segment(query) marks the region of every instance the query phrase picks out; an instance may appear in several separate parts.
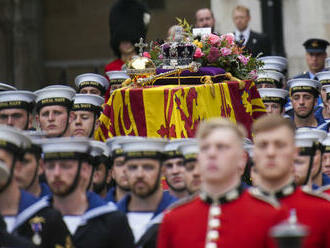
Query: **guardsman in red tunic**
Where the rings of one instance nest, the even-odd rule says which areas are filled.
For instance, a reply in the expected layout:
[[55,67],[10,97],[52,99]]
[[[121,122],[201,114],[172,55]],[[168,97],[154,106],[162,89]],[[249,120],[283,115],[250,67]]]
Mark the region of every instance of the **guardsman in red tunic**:
[[309,227],[309,234],[303,242],[303,248],[330,248],[330,202],[321,194],[313,192],[309,186],[297,187],[293,182],[294,160],[298,151],[295,144],[295,127],[291,121],[282,117],[272,115],[259,118],[253,125],[254,141],[254,160],[258,177],[258,187],[257,191],[277,199],[283,207],[287,207],[290,210],[295,209],[298,222]]
[[198,155],[202,182],[200,195],[183,200],[174,206],[165,214],[158,236],[158,248],[192,247],[196,248],[235,247],[255,248],[262,247],[274,247],[273,241],[268,235],[270,228],[280,221],[286,218],[287,212],[279,207],[278,202],[254,190],[245,191],[240,184],[240,176],[246,162],[246,157],[243,147],[244,129],[225,119],[215,119],[200,125],[198,133],[200,151]]

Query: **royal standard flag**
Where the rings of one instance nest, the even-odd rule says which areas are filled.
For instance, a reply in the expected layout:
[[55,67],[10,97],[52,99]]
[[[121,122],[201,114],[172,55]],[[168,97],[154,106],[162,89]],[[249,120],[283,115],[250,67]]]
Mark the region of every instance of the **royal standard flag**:
[[108,138],[115,136],[127,136],[125,135],[156,137],[173,138],[180,138],[193,137],[200,121],[216,117],[226,117],[235,122],[241,122],[249,131],[254,120],[266,112],[265,108],[254,83],[250,81],[246,81],[243,89],[239,88],[239,82],[226,81],[226,82],[193,86],[182,86],[172,85],[144,88],[127,88],[115,90],[104,107],[104,111],[100,117],[100,125],[95,134],[95,139],[104,141]]

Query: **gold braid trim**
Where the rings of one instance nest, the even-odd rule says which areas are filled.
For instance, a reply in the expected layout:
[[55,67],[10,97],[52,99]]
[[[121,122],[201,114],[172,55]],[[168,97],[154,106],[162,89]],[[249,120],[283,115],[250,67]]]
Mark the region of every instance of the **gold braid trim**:
[[232,75],[232,74],[228,72],[224,74],[226,75],[225,76],[231,81],[237,81],[239,84],[239,89],[242,90],[245,88],[245,82],[233,76]]

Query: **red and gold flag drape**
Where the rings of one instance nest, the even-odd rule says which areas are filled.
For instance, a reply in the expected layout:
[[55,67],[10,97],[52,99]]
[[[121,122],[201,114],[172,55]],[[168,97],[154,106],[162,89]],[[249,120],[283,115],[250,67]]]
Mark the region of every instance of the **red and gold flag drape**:
[[171,85],[146,88],[127,88],[114,91],[109,100],[105,105],[103,113],[100,117],[100,127],[96,130],[95,139],[103,141],[110,137],[122,135],[127,135],[170,138],[176,138],[193,137],[200,121],[215,117],[226,117],[235,122],[239,122],[245,125],[248,131],[251,129],[252,122],[265,112],[265,108],[256,88],[254,82],[246,81],[244,89],[239,89],[239,82],[228,82],[192,86],[175,86]]

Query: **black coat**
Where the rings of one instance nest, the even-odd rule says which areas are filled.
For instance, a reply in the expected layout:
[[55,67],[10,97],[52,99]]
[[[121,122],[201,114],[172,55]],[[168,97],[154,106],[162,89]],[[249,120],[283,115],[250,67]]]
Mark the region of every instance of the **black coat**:
[[267,56],[271,55],[271,44],[270,40],[267,35],[261,33],[253,32],[255,31],[250,31],[250,35],[248,41],[247,41],[245,46],[248,51],[252,53],[253,57],[255,57],[260,53],[262,52],[264,54],[261,56]]

